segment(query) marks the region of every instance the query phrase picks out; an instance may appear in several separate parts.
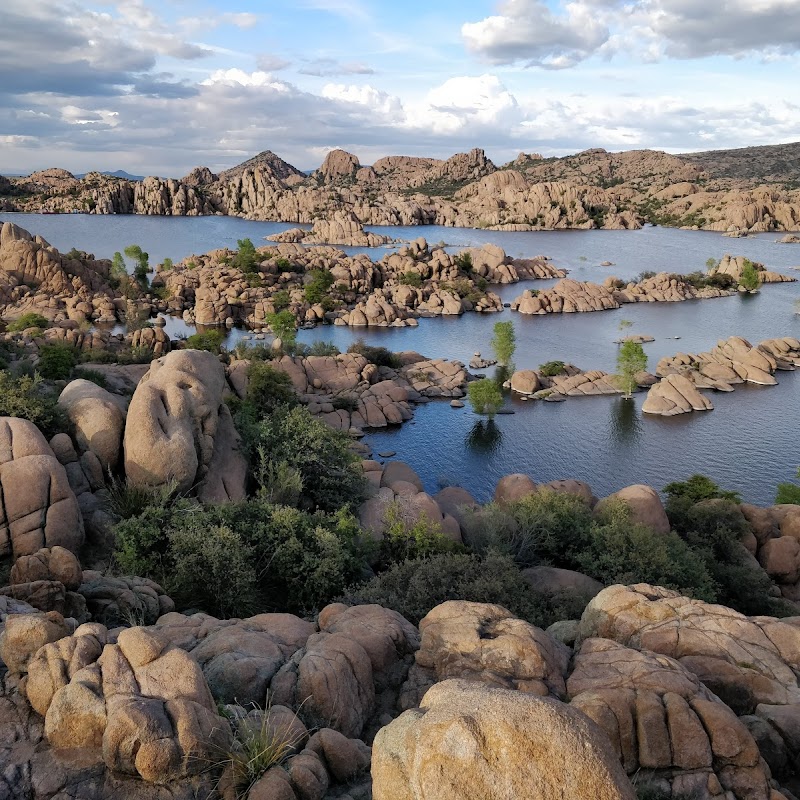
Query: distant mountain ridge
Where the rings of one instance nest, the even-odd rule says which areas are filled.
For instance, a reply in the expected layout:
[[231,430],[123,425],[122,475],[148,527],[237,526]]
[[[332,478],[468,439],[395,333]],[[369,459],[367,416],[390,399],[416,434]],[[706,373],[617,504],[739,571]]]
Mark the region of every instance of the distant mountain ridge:
[[390,155],[363,166],[356,155],[342,150],[330,150],[320,167],[308,175],[268,150],[218,174],[199,166],[179,180],[151,176],[140,180],[93,172],[80,179],[63,169],[51,168],[20,178],[0,180],[0,210],[13,210],[178,216],[227,215],[252,219],[309,224],[342,212],[359,225],[436,225],[518,231],[565,229],[633,229],[648,223],[731,232],[800,231],[800,143],[678,155],[652,150],[609,152],[597,147],[564,157],[545,158],[535,153],[522,153],[506,165],[496,166],[480,148],[441,159]]
[[[143,181],[145,176],[134,175],[129,173],[124,170],[117,170],[115,171],[100,171],[99,174],[111,177],[115,177],[133,181]],[[76,179],[84,179],[88,173],[89,175],[91,171],[87,173],[75,174]]]

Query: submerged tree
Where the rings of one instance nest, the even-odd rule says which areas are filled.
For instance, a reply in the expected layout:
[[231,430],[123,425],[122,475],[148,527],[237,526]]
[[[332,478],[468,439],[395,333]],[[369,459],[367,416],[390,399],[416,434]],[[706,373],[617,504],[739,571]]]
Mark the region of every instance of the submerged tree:
[[498,363],[505,366],[510,364],[514,354],[516,346],[516,338],[513,323],[509,322],[499,322],[494,325],[494,335],[490,343]]
[[503,404],[503,396],[501,391],[495,381],[484,378],[469,384],[468,391],[468,398],[476,414],[485,414],[492,418]]
[[624,393],[624,398],[630,398],[632,393],[637,388],[637,374],[647,368],[647,357],[640,343],[628,340],[621,345],[617,358],[617,365],[618,373],[616,377],[619,387]]

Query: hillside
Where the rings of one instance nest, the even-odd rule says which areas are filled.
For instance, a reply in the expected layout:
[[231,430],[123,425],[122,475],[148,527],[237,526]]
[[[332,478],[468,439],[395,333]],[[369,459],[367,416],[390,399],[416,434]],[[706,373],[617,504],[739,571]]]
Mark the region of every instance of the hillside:
[[682,154],[680,158],[698,166],[714,178],[761,183],[773,183],[784,184],[788,188],[797,188],[800,184],[800,142],[785,144]]

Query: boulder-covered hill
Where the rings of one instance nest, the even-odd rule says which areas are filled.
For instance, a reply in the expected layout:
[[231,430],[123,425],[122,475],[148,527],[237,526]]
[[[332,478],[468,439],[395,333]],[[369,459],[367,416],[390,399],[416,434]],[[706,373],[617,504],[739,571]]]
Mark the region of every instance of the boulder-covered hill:
[[182,179],[149,177],[137,183],[94,172],[79,180],[65,170],[49,169],[0,185],[0,209],[26,211],[114,213],[185,216],[220,214],[263,220],[310,224],[339,212],[351,214],[363,225],[436,225],[518,231],[549,229],[636,229],[646,223],[723,231],[762,232],[800,230],[800,189],[793,188],[800,171],[797,154],[800,144],[680,156],[649,150],[610,153],[598,148],[558,159],[524,154],[499,169],[479,148],[444,159],[388,156],[367,167],[353,154],[340,150],[330,151],[319,168],[308,176],[268,150],[218,175],[201,166]]

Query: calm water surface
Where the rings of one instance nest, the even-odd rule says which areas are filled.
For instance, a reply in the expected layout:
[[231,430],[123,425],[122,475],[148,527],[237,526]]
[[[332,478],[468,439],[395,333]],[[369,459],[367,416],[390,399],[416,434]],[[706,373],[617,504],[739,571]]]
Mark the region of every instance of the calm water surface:
[[[714,412],[663,419],[641,415],[642,393],[633,402],[614,397],[574,398],[558,405],[509,399],[506,405],[515,412],[488,423],[467,409],[455,410],[442,401],[419,407],[412,424],[368,435],[366,441],[378,452],[393,450],[416,469],[430,492],[446,484],[461,484],[482,500],[488,499],[499,476],[511,472],[526,472],[539,481],[568,477],[588,481],[599,496],[640,481],[657,487],[701,471],[755,503],[772,502],[776,483],[791,478],[800,462],[800,378],[797,373],[778,373],[778,387],[741,387],[731,394],[713,394]],[[475,350],[489,354],[493,323],[504,318],[514,320],[518,343],[515,361],[518,368],[533,368],[553,358],[572,362],[583,368],[614,370],[619,321],[625,319],[634,323],[629,332],[652,334],[657,340],[645,346],[651,370],[662,356],[708,349],[720,339],[739,334],[755,342],[775,336],[800,336],[800,318],[792,306],[800,295],[800,283],[765,286],[758,295],[669,304],[636,304],[606,312],[526,317],[506,310],[504,314],[421,320],[418,329],[355,329],[327,326],[300,333],[300,341],[330,340],[344,351],[357,337],[396,350],[415,350],[427,355],[468,361]],[[492,242],[514,257],[549,256],[575,279],[601,282],[608,274],[630,279],[643,270],[690,272],[727,253],[746,256],[784,273],[800,265],[800,245],[776,245],[776,233],[732,240],[716,233],[647,228],[640,231],[596,231],[511,233],[426,226],[370,229],[407,240],[421,236],[456,248]],[[127,216],[5,214],[0,219],[13,221],[65,251],[74,246],[104,258],[132,243],[140,244],[154,263],[168,256],[175,261],[219,247],[236,247],[236,240],[247,237],[259,246],[263,236],[294,226],[224,217],[182,218]],[[544,288],[553,282],[539,282],[495,288],[507,303],[528,287]],[[184,328],[180,321],[169,322],[173,334]],[[366,250],[378,259],[387,249]],[[599,267],[602,261],[613,261],[613,267]],[[243,334],[234,331],[231,344]],[[344,247],[349,254],[364,250]]]

